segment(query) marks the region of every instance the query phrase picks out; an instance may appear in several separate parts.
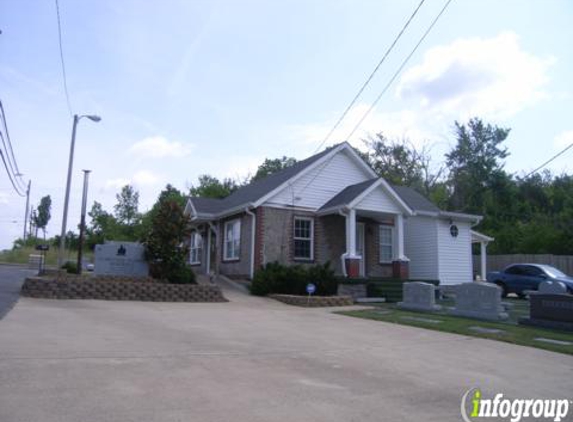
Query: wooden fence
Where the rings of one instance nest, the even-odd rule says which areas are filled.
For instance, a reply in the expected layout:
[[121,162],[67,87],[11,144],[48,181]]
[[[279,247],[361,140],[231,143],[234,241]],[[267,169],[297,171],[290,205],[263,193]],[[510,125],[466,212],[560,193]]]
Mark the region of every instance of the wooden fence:
[[[518,263],[533,263],[551,265],[565,273],[573,276],[573,255],[534,254],[510,254],[506,255],[487,255],[487,271],[499,271],[511,264]],[[474,274],[480,272],[480,255],[473,255],[473,264]]]

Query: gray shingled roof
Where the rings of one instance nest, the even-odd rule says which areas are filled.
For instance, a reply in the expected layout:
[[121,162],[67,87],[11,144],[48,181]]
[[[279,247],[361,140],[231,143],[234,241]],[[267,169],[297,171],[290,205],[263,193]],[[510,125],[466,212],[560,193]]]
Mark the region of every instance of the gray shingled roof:
[[[266,195],[305,169],[330,152],[336,145],[281,171],[249,184],[239,189],[224,199],[218,199],[195,197],[190,198],[194,207],[199,214],[216,214],[254,202]],[[439,208],[418,192],[411,188],[404,186],[390,185],[396,193],[413,211],[440,212]],[[348,204],[378,179],[374,178],[354,185],[348,186],[322,206],[320,210]]]
[[405,186],[391,185],[392,188],[398,195],[412,210],[417,211],[436,212],[440,212],[440,209],[428,199],[413,189]]
[[[402,200],[414,211],[439,212],[440,210],[438,207],[422,195],[410,187],[394,185],[390,185],[391,187]],[[324,210],[335,207],[349,204],[365,190],[369,188],[379,178],[375,178],[354,185],[348,186],[322,206],[319,210]]]
[[197,212],[201,214],[210,214],[217,213],[256,201],[272,191],[299,173],[330,152],[336,145],[297,163],[281,171],[268,176],[260,180],[251,183],[239,189],[224,199],[215,199],[196,197],[190,198]]
[[325,210],[329,208],[340,206],[347,204],[351,202],[359,195],[365,190],[378,180],[378,178],[374,178],[357,184],[348,186],[322,206],[319,210]]

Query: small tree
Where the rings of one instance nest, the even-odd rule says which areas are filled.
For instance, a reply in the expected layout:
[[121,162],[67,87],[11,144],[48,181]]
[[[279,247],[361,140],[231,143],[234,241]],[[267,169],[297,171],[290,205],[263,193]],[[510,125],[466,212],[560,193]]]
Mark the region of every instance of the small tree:
[[166,199],[160,202],[151,222],[151,228],[144,242],[146,249],[146,254],[152,268],[152,273],[158,278],[166,279],[175,283],[194,282],[194,276],[192,272],[186,265],[186,260],[189,250],[187,242],[190,236],[189,217],[185,215],[182,207],[176,200]]
[[[48,195],[41,198],[40,203],[37,208],[37,212],[32,214],[32,219],[33,223],[37,229],[42,229],[45,239],[46,228],[51,217],[51,197]],[[37,232],[36,235],[37,238]]]
[[127,185],[122,188],[120,193],[116,195],[117,203],[114,207],[115,215],[118,222],[125,225],[130,226],[134,225],[139,218],[138,208],[139,202],[139,193],[131,185]]

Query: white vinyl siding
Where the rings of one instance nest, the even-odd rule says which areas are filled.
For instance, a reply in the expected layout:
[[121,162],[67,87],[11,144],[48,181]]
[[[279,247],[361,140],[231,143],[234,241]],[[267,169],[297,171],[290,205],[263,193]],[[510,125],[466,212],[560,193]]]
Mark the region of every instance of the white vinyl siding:
[[463,283],[472,281],[472,267],[471,244],[471,228],[469,223],[455,222],[458,229],[458,237],[453,237],[450,233],[450,225],[449,221],[443,220],[439,220],[437,224],[438,235],[439,261],[439,278],[442,284],[447,285]]
[[201,260],[203,244],[203,240],[201,234],[196,231],[191,233],[190,244],[190,264],[200,264]]
[[394,228],[391,226],[379,225],[379,253],[380,251],[379,262],[382,263],[392,263],[394,256]]
[[389,196],[389,195],[382,186],[378,186],[357,204],[355,208],[359,210],[369,210],[378,212],[382,212],[396,214],[401,212],[400,208],[396,204],[395,199]]
[[369,173],[344,151],[338,153],[324,164],[320,164],[314,169],[298,179],[290,186],[286,187],[267,201],[267,205],[274,205],[293,206],[305,208],[315,209],[319,208],[346,187],[355,184],[371,179],[373,176]]
[[294,259],[301,260],[313,260],[314,238],[314,222],[312,218],[302,217],[295,217],[294,222],[293,245],[294,255],[293,253]]
[[438,221],[437,218],[417,216],[404,219],[404,242],[405,254],[410,260],[409,266],[410,278],[414,279],[418,278],[423,279],[435,280],[439,278],[438,245],[437,234]]
[[241,222],[239,218],[235,220],[227,221],[224,226],[224,260],[228,261],[231,260],[238,260],[240,257],[240,249],[241,227]]

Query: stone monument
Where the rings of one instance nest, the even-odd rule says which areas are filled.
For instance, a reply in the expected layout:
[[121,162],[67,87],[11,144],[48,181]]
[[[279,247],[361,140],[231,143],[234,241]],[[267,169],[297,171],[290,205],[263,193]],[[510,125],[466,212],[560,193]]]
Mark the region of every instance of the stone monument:
[[111,241],[104,244],[96,245],[95,250],[95,260],[94,271],[95,275],[110,275],[125,276],[144,277],[148,276],[148,266],[144,256],[144,247],[140,243],[132,242],[121,242]]

